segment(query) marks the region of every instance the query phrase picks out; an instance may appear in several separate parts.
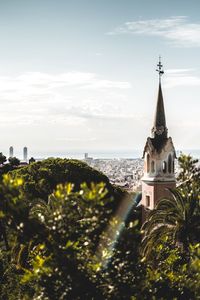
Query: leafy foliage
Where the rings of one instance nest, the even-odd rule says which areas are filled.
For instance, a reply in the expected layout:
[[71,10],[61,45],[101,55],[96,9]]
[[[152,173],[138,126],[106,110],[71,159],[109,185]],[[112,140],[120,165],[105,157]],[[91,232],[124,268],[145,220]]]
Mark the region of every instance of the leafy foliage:
[[155,245],[159,244],[163,237],[167,236],[170,240],[172,244],[183,248],[186,254],[188,251],[189,245],[200,242],[200,199],[187,195],[187,198],[182,196],[180,192],[175,190],[171,192],[173,198],[165,199],[161,199],[157,204],[156,208],[150,212],[148,218],[146,222],[143,226],[144,234],[143,240],[142,242],[143,254],[148,257],[151,253],[151,251]]
[[178,177],[179,185],[177,190],[171,190],[171,198],[167,199],[163,199],[158,202],[156,208],[150,212],[146,222],[143,226],[143,237],[141,247],[141,252],[143,256],[142,260],[145,266],[146,276],[141,290],[144,294],[144,299],[198,299],[200,286],[199,283],[199,269],[200,225],[200,193],[199,189],[200,173],[197,164],[198,160],[194,160],[191,156],[182,155],[179,159],[180,168],[180,172]]
[[[120,299],[142,299],[146,300],[165,299],[198,299],[200,292],[199,278],[200,258],[199,231],[199,210],[198,173],[193,171],[197,164],[193,164],[187,176],[180,178],[180,186],[178,191],[172,191],[173,198],[160,201],[155,211],[150,214],[148,223],[143,227],[144,233],[141,233],[139,226],[140,211],[132,203],[130,212],[123,218],[120,203],[127,207],[127,201],[131,201],[127,194],[114,188],[109,182],[106,176],[79,162],[59,159],[49,159],[43,162],[35,163],[6,175],[0,185],[0,299],[7,299],[43,300],[66,299]],[[188,194],[190,184],[193,184],[193,192]],[[141,245],[141,235],[144,239]],[[141,246],[144,250],[141,255]]]
[[20,164],[20,160],[18,158],[14,157],[9,157],[8,160],[11,166],[18,166]]
[[92,263],[97,236],[95,234],[96,228],[101,227],[101,223],[108,221],[102,208],[105,203],[105,196],[107,192],[103,183],[96,185],[92,184],[90,190],[86,184],[81,184],[81,189],[77,192],[72,191],[73,185],[69,183],[65,185],[59,185],[56,190],[49,198],[48,204],[42,203],[38,203],[31,211],[31,215],[44,226],[45,236],[39,234],[40,241],[35,248],[33,246],[28,258],[30,261],[30,268],[26,269],[21,282],[34,282],[34,285],[38,286],[36,293],[42,297],[46,297],[49,299],[75,299],[78,295],[82,295],[85,299],[90,298],[98,293],[94,284],[95,280],[93,273]]
[[179,189],[184,197],[186,195],[192,196],[193,194],[193,198],[197,198],[200,194],[200,169],[198,166],[198,159],[193,159],[190,155],[186,155],[183,154],[178,158],[180,170],[177,180],[178,178]]
[[146,276],[141,287],[141,295],[143,295],[143,299],[164,299],[168,300],[175,299],[199,299],[200,286],[199,283],[200,275],[199,271],[200,255],[200,245],[190,246],[190,261],[186,260],[179,248],[172,248],[170,244],[165,238],[155,249],[155,253],[157,253],[157,261],[156,266],[150,262],[147,263],[145,267],[146,271]]
[[5,165],[5,163],[7,160],[6,156],[1,153],[0,154],[0,180],[2,180],[3,175],[6,174],[11,171],[21,166],[19,166],[20,164],[20,160],[18,158],[14,157],[10,157],[9,156],[8,161]]
[[74,185],[74,190],[78,190],[82,182],[86,182],[88,185],[92,182],[97,183],[104,182],[108,191],[109,195],[115,197],[116,201],[122,197],[124,192],[112,186],[109,181],[107,177],[102,173],[90,167],[85,163],[77,160],[67,159],[54,158],[50,158],[45,160],[33,163],[20,169],[14,170],[11,174],[13,178],[22,178],[24,182],[23,188],[24,192],[29,199],[40,198],[47,201],[50,194],[51,194],[58,184],[68,182],[72,182]]
[[0,154],[0,164],[4,164],[5,163],[7,159],[6,160],[6,155],[5,157],[1,151]]

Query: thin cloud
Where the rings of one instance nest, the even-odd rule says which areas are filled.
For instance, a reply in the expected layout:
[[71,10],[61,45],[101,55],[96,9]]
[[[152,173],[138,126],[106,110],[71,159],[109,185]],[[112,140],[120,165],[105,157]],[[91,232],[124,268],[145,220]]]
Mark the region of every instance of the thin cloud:
[[194,69],[170,69],[165,71],[166,75],[165,81],[165,84],[164,84],[166,88],[172,88],[178,86],[184,86],[182,87],[191,86],[200,86],[200,77],[196,76],[192,74],[193,70]]
[[115,108],[111,108],[107,105],[103,105],[99,107],[97,107],[94,103],[93,107],[85,105],[83,106],[76,106],[72,104],[71,107],[64,107],[66,108],[60,107],[52,107],[48,109],[48,115],[53,115],[63,119],[67,117],[67,116],[71,116],[73,118],[78,118],[89,121],[92,120],[115,121],[113,120],[120,121],[121,121],[129,119],[136,119],[136,118],[133,114],[121,112],[119,108],[113,109]]
[[124,34],[141,35],[162,37],[175,46],[194,47],[200,47],[200,22],[193,23],[189,22],[188,17],[184,16],[176,16],[165,19],[155,19],[134,21],[125,23],[121,26],[116,28],[112,31],[111,31],[106,34],[113,35]]
[[52,95],[52,90],[63,88],[73,87],[81,89],[112,89],[110,88],[119,89],[129,89],[131,86],[129,82],[120,81],[116,81],[105,79],[100,78],[97,74],[93,73],[77,72],[70,72],[58,74],[57,75],[37,72],[30,72],[14,77],[0,77],[0,93],[3,97],[12,98],[20,97],[20,98],[24,97],[37,95],[42,96],[42,95],[51,93]]
[[165,74],[172,76],[172,75],[181,74],[184,76],[186,72],[187,73],[195,70],[191,68],[185,69],[181,68],[179,69],[169,69],[165,70]]
[[[0,108],[3,115],[0,125],[6,124],[11,125],[14,123],[18,125],[31,124],[35,125],[45,123],[67,124],[71,126],[80,125],[91,120],[112,120],[122,116],[123,100],[125,97],[124,93],[131,87],[129,82],[104,79],[94,73],[78,72],[69,72],[58,74],[53,74],[37,72],[29,72],[14,76],[0,76]],[[116,101],[120,102],[122,107],[118,108]]]

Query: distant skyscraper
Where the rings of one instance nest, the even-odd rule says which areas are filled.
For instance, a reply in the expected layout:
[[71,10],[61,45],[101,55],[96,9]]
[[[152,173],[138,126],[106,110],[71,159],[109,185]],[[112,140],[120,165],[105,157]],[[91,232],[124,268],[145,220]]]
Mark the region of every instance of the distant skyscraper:
[[28,156],[28,151],[27,147],[24,147],[23,150],[23,159],[26,163],[27,162]]
[[14,150],[13,146],[10,146],[9,151],[9,157],[13,157],[14,151]]

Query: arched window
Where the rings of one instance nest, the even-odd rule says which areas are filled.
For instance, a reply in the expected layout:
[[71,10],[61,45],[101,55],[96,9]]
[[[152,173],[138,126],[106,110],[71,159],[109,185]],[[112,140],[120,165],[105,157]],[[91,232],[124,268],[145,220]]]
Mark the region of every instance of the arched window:
[[151,173],[154,173],[155,171],[155,163],[152,159],[151,164]]
[[172,164],[172,170],[174,174],[175,172],[175,165],[174,158]]
[[151,155],[147,154],[147,173],[151,172],[150,171],[150,156]]
[[148,195],[146,195],[146,207],[150,207],[151,202],[150,201],[150,196]]
[[171,173],[172,171],[172,158],[171,154],[169,154],[168,161],[168,172]]
[[163,163],[162,167],[163,173],[166,173],[167,171],[167,165],[166,161],[163,161]]

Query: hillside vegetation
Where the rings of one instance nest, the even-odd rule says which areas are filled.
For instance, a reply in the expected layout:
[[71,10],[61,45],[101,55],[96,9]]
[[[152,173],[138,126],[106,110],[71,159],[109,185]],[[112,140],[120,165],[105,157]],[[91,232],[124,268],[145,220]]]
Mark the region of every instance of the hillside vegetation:
[[85,163],[79,160],[69,159],[53,158],[49,158],[42,161],[36,162],[10,172],[9,174],[14,178],[22,178],[23,182],[23,190],[26,195],[29,199],[40,198],[47,201],[50,194],[51,194],[58,184],[68,182],[73,183],[75,192],[80,188],[81,183],[86,182],[89,186],[92,182],[97,183],[103,182],[108,190],[108,196],[114,198],[117,203],[121,198],[127,194],[127,193],[120,188],[112,185],[109,181],[108,177],[102,173],[92,168]]
[[125,192],[112,186],[105,175],[76,160],[49,159],[12,171],[5,175],[0,183],[0,299],[13,300],[53,300],[57,299],[62,300],[100,300],[108,299],[117,300],[172,300],[199,299],[200,289],[200,170],[196,165],[197,161],[187,156],[181,156],[179,162],[181,171],[178,180],[178,189],[171,191],[173,199],[162,199],[148,217],[141,230],[136,213],[138,209],[134,204],[124,219],[121,218],[124,202],[131,200]]

